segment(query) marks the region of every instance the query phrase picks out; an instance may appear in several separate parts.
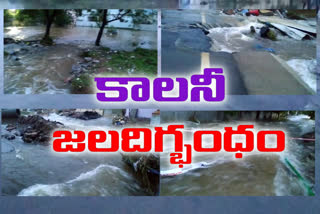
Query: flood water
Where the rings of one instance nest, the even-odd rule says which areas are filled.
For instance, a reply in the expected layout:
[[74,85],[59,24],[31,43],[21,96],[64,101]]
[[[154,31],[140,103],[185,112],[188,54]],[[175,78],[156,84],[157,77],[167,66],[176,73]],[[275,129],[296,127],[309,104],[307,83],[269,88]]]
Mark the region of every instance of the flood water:
[[[317,73],[316,69],[317,63],[316,59],[317,55],[316,50],[317,39],[305,40],[300,41],[278,33],[276,42],[274,41],[260,37],[260,29],[265,26],[265,25],[258,22],[259,17],[245,17],[238,15],[234,15],[230,16],[216,12],[208,15],[211,18],[206,22],[214,26],[208,35],[212,42],[212,46],[211,50],[217,52],[227,52],[231,53],[253,51],[267,51],[279,57],[283,61],[314,91],[316,91],[316,87]],[[296,21],[303,25],[308,24],[316,29],[316,18],[312,18],[305,21]],[[251,33],[250,30],[251,25],[256,29],[256,33]]]
[[[311,188],[314,184],[314,142],[311,141],[307,143],[292,138],[298,138],[307,133],[314,132],[315,122],[304,115],[291,116],[288,121],[280,122],[258,122],[255,124],[264,130],[277,128],[286,131],[288,137],[285,151],[281,153],[265,154],[254,152],[251,154],[244,154],[242,159],[235,159],[233,154],[223,152],[198,155],[193,157],[193,161],[191,166],[185,166],[181,174],[174,176],[167,177],[165,175],[176,172],[180,172],[178,166],[171,165],[168,158],[172,148],[167,145],[166,152],[161,157],[161,174],[165,176],[161,177],[161,195],[194,196],[201,195],[254,196],[308,195],[308,192],[302,181],[291,171],[286,163],[287,159],[292,164],[305,179]],[[221,123],[209,123],[200,125],[200,127],[189,125],[189,131],[194,128],[209,129],[214,129],[221,126]],[[224,127],[233,123],[224,123]]]
[[43,8],[44,9],[75,9],[92,8],[96,8],[98,4],[100,8],[121,8],[125,9],[130,8],[130,9],[151,8],[177,8],[179,4],[178,0],[118,0],[114,0],[110,1],[104,0],[89,0],[91,1],[83,0],[70,0],[66,1],[62,0],[0,0],[0,8],[25,9]]
[[[71,75],[72,65],[81,61],[80,54],[85,50],[89,48],[95,48],[94,43],[99,29],[87,27],[74,27],[72,28],[53,28],[51,34],[55,41],[56,45],[48,47],[38,46],[31,46],[24,44],[9,44],[4,46],[5,52],[16,52],[14,57],[8,56],[4,59],[5,77],[5,93],[16,94],[36,94],[45,93],[49,94],[60,93],[68,93],[70,85],[64,81]],[[120,50],[131,51],[138,47],[148,49],[157,49],[157,37],[156,32],[148,31],[138,31],[119,29],[117,35],[113,36],[103,35],[101,42],[101,46],[110,48],[113,50]],[[39,40],[43,37],[44,27],[9,27],[5,29],[5,38],[12,38],[16,40],[30,41]]]
[[[191,9],[233,9],[237,8],[252,9],[277,9],[281,8],[292,9],[302,9],[303,7],[303,1],[299,0],[294,1],[290,0],[235,0],[179,0],[180,6],[179,5],[180,8]],[[315,1],[311,4],[314,9],[315,6]]]
[[[174,9],[178,8],[189,9],[215,9],[236,8],[259,9],[277,9],[281,8],[292,9],[303,9],[303,0],[231,0],[129,0],[114,0],[110,1],[102,0],[92,0],[88,1],[82,0],[73,0],[66,2],[62,0],[18,0],[1,0],[0,8],[12,8],[16,9],[23,8],[27,9],[42,8],[66,9],[67,8],[72,9],[95,8],[97,4],[98,6],[106,8],[169,8]],[[310,0],[309,8],[315,8],[316,0]]]
[[[58,155],[51,151],[51,146],[33,145],[23,143],[22,139],[19,137],[11,141],[1,138],[2,152],[2,162],[1,166],[2,178],[2,195],[36,196],[115,196],[146,195],[144,190],[134,177],[130,168],[123,162],[119,153],[110,155],[84,154]],[[101,130],[111,126],[112,118],[102,118],[86,121],[77,119],[69,118],[52,113],[44,117],[53,121],[57,121],[72,129],[84,130],[90,128]],[[5,125],[2,125],[2,134],[6,134]]]

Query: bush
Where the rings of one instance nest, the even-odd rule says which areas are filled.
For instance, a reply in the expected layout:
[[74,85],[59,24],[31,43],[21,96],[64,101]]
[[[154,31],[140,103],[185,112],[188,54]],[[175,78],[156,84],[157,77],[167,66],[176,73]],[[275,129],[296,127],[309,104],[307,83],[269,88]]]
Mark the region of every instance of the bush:
[[86,74],[81,74],[80,76],[72,80],[71,87],[71,93],[74,94],[92,94],[93,92],[93,90],[91,86],[92,85],[91,83],[92,81],[90,75]]

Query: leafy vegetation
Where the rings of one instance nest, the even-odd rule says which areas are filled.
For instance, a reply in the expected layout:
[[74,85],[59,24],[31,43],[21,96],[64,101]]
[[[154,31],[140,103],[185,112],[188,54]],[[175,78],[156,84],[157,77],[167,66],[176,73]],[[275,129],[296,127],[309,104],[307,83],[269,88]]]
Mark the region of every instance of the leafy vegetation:
[[137,48],[133,51],[112,51],[108,48],[102,48],[89,51],[84,52],[81,57],[90,57],[94,59],[100,61],[95,66],[96,73],[102,73],[106,75],[110,75],[110,73],[114,74],[127,75],[131,72],[136,75],[141,75],[141,74],[149,76],[155,76],[157,73],[157,50],[152,50],[140,48]]
[[78,77],[72,80],[71,87],[71,93],[74,94],[92,94],[93,92],[92,82],[92,78],[90,75],[86,74],[83,74]]
[[[45,10],[4,10],[4,21],[6,26],[30,26],[41,25],[45,25],[47,21]],[[62,26],[61,27],[69,25],[72,21],[72,17],[71,13],[67,10],[55,10],[56,12],[55,19],[54,17],[53,23],[58,26]]]
[[106,66],[111,67],[115,72],[120,73],[124,71],[126,71],[130,69],[134,69],[136,73],[136,74],[155,75],[157,72],[157,51],[155,50],[151,50],[139,48],[138,48],[131,52],[122,51],[112,54],[112,55],[111,59],[107,62],[106,61]]

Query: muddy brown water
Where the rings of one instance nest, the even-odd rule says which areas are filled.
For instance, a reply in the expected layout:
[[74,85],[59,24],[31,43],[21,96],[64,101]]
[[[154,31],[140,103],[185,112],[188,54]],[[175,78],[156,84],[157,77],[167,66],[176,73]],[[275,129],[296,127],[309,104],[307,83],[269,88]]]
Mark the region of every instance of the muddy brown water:
[[[90,153],[74,154],[57,154],[52,151],[51,146],[47,146],[27,144],[22,141],[21,137],[17,137],[13,140],[1,139],[2,152],[1,167],[2,195],[8,195],[31,196],[116,196],[147,195],[146,191],[141,186],[129,167],[122,160],[120,153],[106,154],[94,154]],[[53,113],[44,117],[47,119],[60,122],[71,129],[84,130],[90,128],[97,130],[104,130],[112,126],[112,118],[105,117],[86,121],[65,117]],[[5,125],[2,125],[2,134],[6,134]],[[14,123],[13,120],[4,122]]]
[[[251,1],[245,0],[179,0],[179,7],[181,8],[192,9],[219,9],[234,8],[257,9],[277,9],[281,8],[294,9],[302,9],[303,5],[303,1],[299,0],[295,1],[289,0],[250,0]],[[312,6],[314,8],[315,6],[315,2]]]
[[[189,196],[215,196],[219,195],[234,196],[263,196],[286,195],[308,195],[303,185],[299,180],[289,169],[286,165],[284,160],[287,158],[313,187],[314,183],[314,159],[311,161],[307,158],[312,152],[314,157],[314,142],[307,145],[300,141],[291,140],[288,141],[285,152],[281,153],[267,154],[256,153],[248,154],[244,154],[244,159],[235,159],[234,154],[224,153],[206,153],[199,156],[193,155],[192,170],[185,166],[186,171],[182,174],[171,177],[161,177],[161,188],[160,195]],[[263,122],[258,124],[262,130],[280,128],[286,131],[290,137],[295,137],[300,136],[304,133],[309,132],[314,130],[314,121],[300,118],[294,118],[284,122]],[[178,167],[169,163],[169,153],[163,153],[161,156],[161,173],[176,171]],[[220,126],[217,124],[203,124],[200,129],[213,129]],[[209,164],[204,166],[200,165],[201,163]],[[310,174],[310,169],[313,169],[313,173]]]
[[[75,27],[71,28],[53,28],[51,34],[55,41],[56,45],[49,47],[27,47],[28,51],[18,51],[15,57],[5,57],[5,70],[4,74],[5,80],[5,93],[12,94],[36,94],[45,93],[49,94],[60,93],[69,93],[70,85],[64,82],[71,75],[72,65],[82,60],[79,56],[83,50],[90,48],[94,48],[95,39],[99,29],[86,27]],[[114,36],[103,35],[101,42],[101,46],[110,48],[114,50],[120,50],[131,51],[138,47],[149,49],[157,49],[157,37],[156,32],[146,31],[121,30]],[[9,27],[5,29],[5,37],[26,41],[32,41],[41,39],[44,31],[44,27]],[[4,47],[5,51],[16,49],[26,48],[18,44],[9,44]],[[15,60],[17,56],[20,60]]]

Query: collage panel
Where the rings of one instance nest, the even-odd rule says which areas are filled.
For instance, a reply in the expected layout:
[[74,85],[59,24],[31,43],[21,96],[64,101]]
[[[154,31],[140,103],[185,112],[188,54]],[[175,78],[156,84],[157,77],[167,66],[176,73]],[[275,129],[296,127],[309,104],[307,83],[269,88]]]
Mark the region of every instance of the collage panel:
[[153,77],[157,76],[157,62],[158,58],[157,45],[157,10],[147,9],[124,9],[59,10],[21,10],[12,9],[4,11],[4,94],[93,94],[95,90],[94,77],[117,76],[142,76]]
[[[161,126],[176,124],[183,124],[185,128],[178,130],[183,132],[184,144],[192,144],[192,163],[183,165],[172,162],[174,148],[177,144],[176,138],[168,137],[165,141],[165,152],[160,155],[161,191],[160,196],[315,196],[315,111],[180,111],[176,112],[168,111],[161,111]],[[285,132],[285,146],[283,152],[262,152],[256,149],[245,152],[250,146],[249,140],[250,132],[255,134],[255,138],[262,131],[280,131]],[[202,131],[220,131],[224,150],[217,151],[219,136],[207,133],[201,136],[201,147],[207,149],[204,153],[194,149],[198,143],[195,132]],[[272,136],[265,136],[264,148],[278,148],[278,134],[276,139]],[[232,152],[226,152],[227,132],[232,132],[231,139]],[[254,125],[245,131],[240,131],[239,125]],[[233,131],[227,131],[227,127],[231,127]],[[240,150],[241,157],[236,156]],[[239,149],[239,142],[243,149]],[[187,153],[185,148],[183,154]]]
[[281,8],[292,9],[314,9],[319,6],[319,2],[316,0],[293,0],[295,1],[289,0],[249,0],[251,1],[245,0],[179,0],[179,8],[188,9],[200,9],[207,10],[216,9],[237,8],[260,9],[266,8],[271,9]]
[[283,9],[271,10],[256,10],[240,9],[218,10],[162,10],[162,44],[161,51],[162,75],[184,76],[203,72],[203,68],[223,68],[226,84],[226,94],[231,95],[311,95],[316,94],[317,86],[317,53],[316,49],[317,43],[317,10],[287,10]]
[[163,8],[179,8],[179,0],[133,0],[135,1],[129,0],[119,0],[115,1],[105,0],[66,0],[68,1],[62,0],[0,0],[0,8],[3,9],[23,9],[21,8],[28,9],[84,9],[88,8],[90,9],[99,7],[100,8],[111,8],[113,9],[118,8],[131,9],[152,8],[156,9]]
[[[1,184],[3,196],[155,196],[159,195],[159,180],[160,160],[158,154],[152,153],[143,153],[131,154],[120,152],[105,152],[93,153],[87,152],[62,154],[53,149],[52,135],[55,130],[104,131],[133,127],[152,128],[160,123],[160,110],[152,109],[65,109],[60,110],[54,109],[2,109],[1,139]],[[110,148],[104,144],[101,148]]]
[[[2,109],[1,142],[1,184],[3,196],[216,196],[316,196],[315,161],[315,111],[201,111],[202,105],[197,102],[197,111],[162,111],[155,109],[127,109],[130,105],[123,102],[123,109],[59,109],[60,103],[53,109]],[[204,68],[223,68],[226,79],[226,95],[316,95],[319,75],[317,65],[317,13],[315,1],[273,1],[248,3],[244,1],[204,1],[178,0],[171,5],[179,5],[180,9],[14,9],[4,9],[4,53],[3,87],[5,95],[68,94],[95,94],[94,77],[142,77],[154,78],[158,75],[158,59],[161,58],[162,76],[185,77],[202,72]],[[196,156],[192,164],[182,167],[170,164],[169,153],[174,145],[171,140],[165,141],[165,153],[126,155],[120,152],[110,155],[83,154],[59,156],[51,151],[50,137],[54,128],[67,128],[72,130],[120,128],[125,127],[151,127],[184,124],[187,142],[192,133],[200,129],[221,129],[225,126],[233,126],[244,123],[256,124],[261,129],[280,128],[288,135],[285,152],[273,154],[245,153],[243,160],[236,159],[233,154],[219,153]],[[161,57],[158,53],[158,11],[161,11]],[[275,8],[294,8],[290,9],[249,9],[254,8],[274,8],[274,4],[280,6]],[[245,109],[256,109],[248,103],[243,105]],[[220,9],[216,8],[248,8],[244,9]],[[304,108],[314,109],[313,104]]]
[[63,9],[68,8],[95,8],[97,4],[102,7],[115,8],[156,8],[187,9],[206,9],[239,8],[248,8],[252,9],[261,8],[266,8],[273,9],[277,8],[300,9],[309,9],[318,7],[319,3],[317,0],[245,0],[137,0],[133,1],[123,0],[112,1],[102,0],[92,0],[88,1],[84,0],[71,0],[67,1],[59,0],[1,0],[0,8],[25,8],[29,9],[40,8],[48,9],[47,8]]

